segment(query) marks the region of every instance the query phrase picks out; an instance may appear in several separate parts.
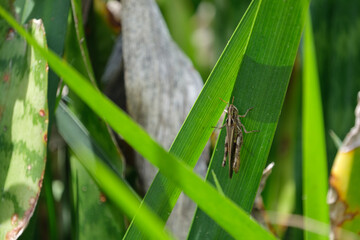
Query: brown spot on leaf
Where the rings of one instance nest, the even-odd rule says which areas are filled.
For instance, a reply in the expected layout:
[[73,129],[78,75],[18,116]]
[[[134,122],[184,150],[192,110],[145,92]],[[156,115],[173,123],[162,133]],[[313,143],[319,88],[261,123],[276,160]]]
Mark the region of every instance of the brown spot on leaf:
[[43,178],[41,178],[38,183],[38,187],[41,189],[42,188]]
[[330,184],[331,184],[327,197],[327,203],[329,204],[330,210],[330,215],[332,235],[335,236],[335,239],[344,239],[342,233],[341,229],[345,223],[352,220],[359,215],[359,211],[350,211],[348,203],[344,199],[339,193],[338,189],[334,188],[333,182],[331,180],[336,180],[335,176],[331,175],[330,179]]
[[107,199],[105,195],[102,193],[100,193],[100,202],[105,203]]
[[11,224],[15,226],[16,225],[17,225],[18,220],[18,216],[16,213],[12,215],[11,220]]
[[35,196],[30,198],[29,201],[29,207],[25,212],[21,220],[18,219],[18,215],[14,214],[11,219],[11,222],[14,226],[13,221],[17,221],[17,226],[16,226],[6,234],[6,240],[9,240],[18,239],[20,235],[21,235],[28,224],[31,217],[32,216],[36,206],[41,190],[42,183],[44,176],[44,171],[43,169],[38,185],[39,183],[39,190]]
[[36,203],[36,198],[32,197],[29,199],[29,205],[32,206]]
[[42,108],[39,112],[39,114],[42,118],[43,117],[45,116],[45,112]]
[[[45,170],[45,168],[42,172],[41,176],[38,183],[39,189],[39,193],[41,190],[44,177]],[[45,159],[46,161],[46,156]]]
[[49,68],[48,63],[46,63],[46,70],[48,73]]
[[44,142],[46,143],[48,141],[47,134],[46,132],[43,137]]

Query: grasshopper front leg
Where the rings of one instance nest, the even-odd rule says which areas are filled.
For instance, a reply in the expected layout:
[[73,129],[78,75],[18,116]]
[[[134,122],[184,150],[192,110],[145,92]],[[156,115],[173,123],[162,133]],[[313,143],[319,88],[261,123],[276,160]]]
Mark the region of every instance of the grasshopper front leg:
[[241,115],[238,116],[241,118],[247,117],[245,116],[247,115],[249,111],[253,109],[253,107],[250,108],[246,110],[248,111],[245,112],[245,114]]

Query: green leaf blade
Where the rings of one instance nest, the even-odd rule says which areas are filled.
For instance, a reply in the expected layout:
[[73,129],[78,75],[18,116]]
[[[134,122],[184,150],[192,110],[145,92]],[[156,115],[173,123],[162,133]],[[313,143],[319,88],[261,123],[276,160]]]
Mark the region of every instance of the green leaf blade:
[[[303,189],[304,195],[303,199],[304,213],[306,217],[320,221],[329,224],[329,210],[326,199],[328,187],[327,164],[324,124],[319,82],[317,70],[316,58],[310,17],[308,14],[304,36],[304,51],[303,96]],[[306,231],[305,234],[305,239],[311,240],[314,239],[329,239],[329,236],[322,236]],[[305,221],[305,226],[312,224]]]
[[[283,1],[261,0],[259,4],[259,10],[252,30],[250,34],[248,45],[242,62],[232,94],[235,98],[235,102],[240,114],[244,114],[248,108],[255,107],[242,121],[248,131],[259,130],[260,132],[256,133],[244,134],[244,142],[240,155],[241,160],[239,173],[234,175],[232,179],[229,179],[228,170],[221,167],[221,162],[224,155],[225,129],[221,132],[215,152],[210,164],[209,171],[214,171],[220,182],[225,194],[247,212],[251,211],[257,190],[270,149],[283,103],[296,54],[305,20],[305,15],[309,5],[309,1]],[[199,232],[207,233],[210,239],[228,239],[232,237],[201,211],[197,211],[188,239],[201,239]],[[207,180],[214,184],[212,176],[208,173]]]
[[[72,230],[77,239],[87,239],[91,238],[102,239],[111,239],[113,235],[120,237],[124,235],[125,231],[124,217],[122,212],[118,211],[110,201],[106,201],[106,194],[103,194],[93,179],[82,165],[73,150],[70,153],[71,180],[74,212],[73,217],[74,226]],[[118,176],[122,175],[123,166],[122,157],[120,151],[114,143],[110,130],[104,121],[97,116],[88,106],[71,91],[68,96],[71,100],[69,102],[69,107],[87,129],[87,136],[85,137],[80,134],[74,135],[72,141],[88,142],[87,147],[103,157],[101,159],[112,168],[116,172]],[[67,61],[72,63],[72,66],[88,78],[95,88],[97,86],[88,54],[83,27],[81,9],[81,1],[71,0],[72,14],[69,23],[66,43],[65,54]],[[100,229],[95,233],[90,230],[95,228]],[[90,144],[85,138],[92,138]]]

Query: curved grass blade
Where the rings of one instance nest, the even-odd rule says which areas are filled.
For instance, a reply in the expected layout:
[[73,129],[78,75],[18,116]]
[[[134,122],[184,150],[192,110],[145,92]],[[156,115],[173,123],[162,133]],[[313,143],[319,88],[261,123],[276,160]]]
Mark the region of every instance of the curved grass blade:
[[[322,107],[315,52],[310,15],[308,13],[304,35],[304,57],[303,90],[303,197],[304,215],[308,218],[314,219],[329,224],[329,208],[326,201],[326,197],[328,188],[327,165],[323,115]],[[305,233],[305,239],[328,239],[328,236],[323,236],[307,231]],[[305,226],[312,225],[305,220]]]
[[[0,7],[0,14],[8,22],[32,45],[48,59],[49,63],[71,88],[100,116],[136,150],[153,164],[158,167],[165,176],[170,179],[192,199],[210,216],[221,226],[235,238],[274,239],[273,236],[262,228],[230,200],[217,192],[215,188],[205,182],[188,167],[175,156],[167,152],[157,143],[140,127],[110,101],[95,89],[77,72],[65,62],[60,60],[57,56],[41,47],[27,33],[9,14]],[[118,184],[106,185],[106,183],[117,178],[108,179],[111,173],[101,162],[90,161],[89,163],[85,163],[88,167],[96,169],[94,178],[98,181],[104,183],[103,190],[108,194],[109,198],[117,204],[117,206],[126,210],[126,204],[116,193],[122,185]],[[223,109],[219,109],[219,115]],[[135,221],[135,223],[140,225],[141,223]]]
[[[6,24],[2,20],[0,28],[8,30],[6,39],[2,41],[0,49],[0,77],[0,196],[1,200],[0,209],[0,239],[15,239],[24,231],[34,211],[41,191],[44,174],[46,157],[48,117],[47,98],[47,83],[48,69],[47,62],[43,55],[28,44]],[[29,31],[35,42],[45,50],[46,44],[44,29],[41,20],[34,20],[29,23]]]

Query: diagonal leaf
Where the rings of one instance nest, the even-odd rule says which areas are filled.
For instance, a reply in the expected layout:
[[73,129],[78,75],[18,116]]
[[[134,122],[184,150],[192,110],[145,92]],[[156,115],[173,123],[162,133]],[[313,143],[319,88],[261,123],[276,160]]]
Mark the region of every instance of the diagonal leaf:
[[[125,232],[125,228],[124,219],[121,212],[116,210],[111,202],[107,201],[100,201],[105,197],[86,170],[78,161],[77,157],[71,151],[70,158],[73,209],[76,214],[73,214],[74,226],[72,230],[75,234],[77,239],[101,238],[108,239],[115,235],[122,236]],[[101,119],[73,93],[69,93],[70,100],[69,107],[79,118],[89,131],[90,136],[96,140],[98,149],[107,155],[107,161],[120,176],[122,172],[122,157],[114,142],[108,127],[105,122]],[[82,20],[81,9],[81,1],[75,0],[71,0],[71,4],[72,14],[69,22],[66,45],[64,56],[75,68],[89,79],[93,86],[97,87],[89,58],[86,45],[86,41],[80,39],[85,39]],[[95,227],[99,230],[95,233],[89,230]],[[79,136],[75,136],[75,140],[81,141]]]
[[[39,197],[42,185],[46,159],[48,117],[47,98],[47,80],[48,72],[46,59],[39,52],[29,45],[5,23],[1,21],[1,29],[7,29],[6,39],[2,39],[0,50],[0,141],[0,239],[15,239],[24,231],[33,213]],[[29,25],[30,34],[41,47],[46,48],[46,43],[44,30],[41,20],[32,20]]]
[[[320,91],[315,52],[310,15],[308,13],[304,35],[304,59],[303,82],[303,169],[303,197],[304,215],[309,218],[317,220],[329,224],[329,211],[326,198],[328,188],[327,163],[325,141],[323,113],[322,108]],[[323,236],[307,231],[305,233],[305,239],[328,239],[328,236]],[[305,221],[305,227],[312,224],[309,222]]]
[[[140,204],[139,198],[118,174],[113,173],[117,171],[112,164],[111,159],[102,150],[98,143],[90,135],[86,128],[64,103],[60,103],[56,113],[57,125],[60,133],[63,137],[74,153],[71,160],[72,167],[72,185],[74,193],[73,199],[75,204],[76,218],[76,224],[80,225],[76,229],[75,235],[77,239],[89,237],[90,233],[92,237],[102,237],[106,236],[109,238],[122,236],[116,225],[122,221],[122,215],[113,211],[105,194],[100,193],[97,187],[92,185],[95,184],[88,179],[87,172],[84,172],[84,167],[96,180],[101,173],[107,175],[106,181],[102,180],[98,181],[98,185],[103,189],[112,189],[109,197],[115,194],[118,201],[122,200],[127,202],[121,204],[126,205],[126,212],[130,215],[135,214]],[[149,234],[155,238],[164,238],[163,225],[158,218],[146,209],[142,213],[142,226]],[[105,173],[97,171],[98,163],[102,166],[100,169],[105,169]],[[113,169],[104,168],[103,162]],[[85,199],[86,195],[82,193],[94,194]],[[98,219],[93,218],[100,218],[103,223],[98,223]],[[98,228],[95,232],[90,229]],[[83,167],[76,166],[81,163]],[[96,193],[96,202],[94,199]],[[117,191],[112,190],[117,188]]]
[[[0,14],[8,22],[32,45],[48,59],[49,63],[71,88],[100,116],[135,149],[153,164],[158,167],[163,174],[170,179],[201,207],[202,209],[235,238],[274,239],[272,235],[266,231],[256,223],[230,200],[217,192],[215,188],[205,182],[199,177],[193,173],[191,169],[173,155],[168,153],[158,144],[140,127],[118,108],[109,100],[91,86],[81,75],[51,52],[39,46],[29,34],[5,11],[0,6]],[[104,182],[103,189],[109,198],[132,217],[135,211],[128,212],[126,204],[127,200],[119,198],[116,192],[120,191],[121,185],[106,185],[105,183],[111,182],[109,178],[110,171],[100,163],[91,161],[88,163],[95,171],[96,175],[94,176],[98,182]],[[142,227],[142,222],[135,221],[135,224]]]

